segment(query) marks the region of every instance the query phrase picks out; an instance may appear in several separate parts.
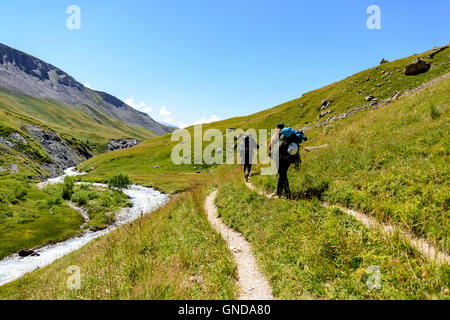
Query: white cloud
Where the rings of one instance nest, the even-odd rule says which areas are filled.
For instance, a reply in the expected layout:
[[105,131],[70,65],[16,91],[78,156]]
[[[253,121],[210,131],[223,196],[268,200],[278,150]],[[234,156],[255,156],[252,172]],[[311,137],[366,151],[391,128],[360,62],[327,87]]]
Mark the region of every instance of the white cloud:
[[152,109],[151,107],[144,107],[146,108],[142,108],[140,111],[144,112],[148,114],[151,114],[149,113],[153,110]]
[[126,98],[128,99],[124,99],[124,101],[125,103],[133,108],[138,110],[149,114],[152,110],[152,108],[151,107],[147,107],[145,103],[143,102],[139,102],[139,103],[134,101],[134,98]]
[[84,86],[87,88],[92,89],[91,85],[88,83],[84,83]]
[[180,122],[176,124],[179,128],[185,128],[189,126],[189,124],[181,122]]
[[214,122],[222,120],[221,119],[215,115],[212,115],[214,116],[210,116],[207,120],[205,117],[201,117],[199,120],[195,121],[194,120],[194,125],[197,124],[209,123]]
[[130,106],[138,110],[146,113],[153,117],[157,121],[161,122],[181,128],[185,128],[191,126],[191,125],[209,123],[218,121],[222,120],[216,115],[213,115],[208,118],[202,117],[192,123],[178,122],[174,119],[178,117],[173,115],[171,111],[168,110],[167,106],[162,106],[159,111],[159,115],[152,116],[151,113],[153,108],[145,106],[147,105],[143,102],[137,102],[131,97],[123,100],[124,102]]
[[160,112],[159,110],[160,115],[168,117],[171,115],[171,112],[168,111],[166,106],[163,106],[160,110]]

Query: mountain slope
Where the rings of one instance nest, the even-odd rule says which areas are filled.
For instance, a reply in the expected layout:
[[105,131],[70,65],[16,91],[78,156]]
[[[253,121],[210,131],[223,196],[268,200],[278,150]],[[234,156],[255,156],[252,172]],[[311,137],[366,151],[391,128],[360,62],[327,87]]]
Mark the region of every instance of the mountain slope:
[[134,109],[112,95],[87,88],[65,72],[41,60],[2,44],[0,44],[0,87],[10,92],[16,93],[40,99],[55,101],[68,106],[74,109],[78,109],[94,117],[94,113],[100,113],[112,119],[120,120],[133,127],[141,127],[149,130],[157,135],[162,135],[171,131],[165,126],[161,125],[155,121],[147,114]]
[[[266,110],[247,116],[243,116],[203,125],[203,131],[212,128],[220,129],[226,135],[227,128],[257,129],[261,128],[270,129],[274,128],[278,122],[282,122],[294,128],[304,128],[312,138],[306,145],[317,142],[316,137],[323,135],[332,128],[333,123],[352,118],[356,114],[375,109],[387,103],[390,98],[392,101],[430,81],[444,75],[450,71],[450,47],[443,50],[433,50],[380,65],[358,73],[345,79],[305,94],[301,97]],[[96,169],[87,176],[93,179],[100,179],[113,171],[124,170],[141,183],[156,186],[170,192],[184,190],[205,180],[203,175],[195,172],[207,173],[212,167],[207,165],[174,165],[171,161],[171,154],[173,147],[179,142],[171,142],[169,135],[146,141],[133,148],[112,153],[99,155],[82,164],[81,168],[88,171],[93,165]],[[415,76],[408,76],[404,74],[405,67],[416,60],[420,57],[432,65],[429,71]],[[372,95],[379,101],[375,105],[373,101],[364,100],[368,95]],[[327,108],[321,110],[324,98],[330,101]],[[320,112],[331,112],[319,119]],[[193,134],[193,126],[187,129]],[[209,144],[205,142],[203,147]]]
[[[209,226],[202,208],[207,189],[219,187],[218,207],[220,216],[227,225],[242,233],[251,244],[259,266],[273,287],[273,296],[278,299],[448,299],[449,266],[436,264],[425,259],[419,252],[397,237],[388,237],[375,230],[371,230],[339,211],[325,208],[313,198],[304,200],[267,199],[244,186],[240,166],[225,166],[217,168],[206,174],[182,174],[193,189],[181,195],[175,196],[169,205],[131,224],[95,241],[48,266],[0,288],[0,298],[7,299],[41,298],[46,299],[195,299],[230,298],[236,295],[234,270],[224,242],[215,240],[217,236]],[[430,163],[422,169],[425,173],[434,166],[438,177],[444,172],[448,154],[444,158],[441,149],[449,141],[441,134],[448,120],[449,79],[445,79],[427,88],[371,112],[361,112],[353,118],[346,118],[336,124],[340,127],[327,135],[314,128],[308,134],[314,142],[326,142],[337,147],[304,157],[307,169],[289,171],[294,191],[302,192],[302,188],[316,188],[314,181],[306,181],[301,177],[309,172],[317,178],[321,186],[321,174],[330,174],[335,183],[350,182],[367,174],[367,179],[376,182],[372,166],[365,167],[366,171],[353,172],[351,165],[346,166],[353,158],[352,145],[356,152],[372,154],[376,150],[382,156],[390,152],[391,145],[381,146],[368,140],[361,150],[353,142],[355,129],[364,126],[360,139],[367,136],[383,140],[380,131],[392,128],[392,135],[396,136],[397,149],[409,151],[385,164],[377,163],[385,173],[398,180],[402,177],[395,167],[403,164],[407,170],[417,167],[414,157],[422,155],[411,152],[411,142],[421,143],[416,134],[426,130],[436,131],[435,135],[443,140],[425,139],[434,144],[429,155]],[[149,141],[145,145],[115,152],[121,159],[116,166],[128,156],[128,164],[118,169],[128,172],[141,181],[152,178],[152,174],[142,177],[134,163],[142,161],[141,152],[158,152],[162,147]],[[65,271],[74,264],[85,270],[81,290],[70,290],[63,285],[67,278]],[[380,269],[381,285],[378,290],[370,290],[369,285],[374,266]],[[431,186],[437,196],[435,206],[448,194],[448,186]],[[345,170],[327,169],[334,157]],[[252,181],[260,183],[262,187],[273,187],[274,181],[257,181],[259,177],[252,177]],[[113,170],[103,160],[95,163],[103,169]],[[433,119],[430,104],[440,107]],[[448,219],[435,224],[437,228],[448,225]],[[200,180],[202,175],[204,186],[194,187]],[[166,179],[177,179],[176,175],[166,174]],[[423,200],[432,197],[426,189]],[[418,192],[406,188],[405,195]],[[428,183],[420,174],[417,181]],[[402,159],[409,154],[414,156],[408,160]],[[408,130],[415,130],[412,136],[408,136]],[[103,158],[110,153],[92,159]],[[394,199],[393,195],[381,195]],[[384,127],[386,117],[388,126]]]
[[[89,144],[93,150],[97,153],[105,152],[109,140],[132,137],[143,140],[157,136],[147,129],[140,127],[134,127],[120,120],[116,119],[98,111],[93,107],[87,106],[83,109],[76,107],[70,107],[59,102],[36,98],[0,89],[0,108],[4,110],[12,117],[19,118],[25,121],[37,122],[49,127],[58,132],[70,135]],[[89,112],[85,112],[86,108]]]
[[[448,168],[445,164],[448,154],[448,137],[444,133],[448,124],[448,87],[450,67],[450,47],[440,51],[434,50],[377,66],[325,87],[305,94],[300,98],[247,117],[240,117],[205,125],[203,131],[212,128],[220,129],[226,135],[226,128],[273,128],[280,120],[289,126],[299,128],[304,127],[309,140],[305,145],[319,145],[327,143],[331,146],[328,150],[304,155],[307,171],[290,171],[294,192],[301,197],[305,194],[326,198],[330,201],[353,207],[375,216],[382,222],[401,223],[418,236],[426,237],[437,245],[448,249],[448,231],[438,229],[442,224],[448,223],[447,206],[448,189],[442,179],[435,180],[424,172],[432,170],[438,178],[448,176]],[[161,137],[143,143],[131,149],[97,156],[79,166],[89,172],[91,167],[96,167],[86,178],[95,180],[114,172],[122,170],[141,183],[156,186],[166,191],[176,191],[185,190],[204,183],[213,167],[204,165],[174,165],[170,159],[172,149],[179,142],[171,142],[168,137]],[[432,65],[429,71],[415,76],[404,75],[405,67],[420,57]],[[259,182],[272,190],[276,185],[276,179],[267,176]],[[359,119],[369,122],[361,129],[352,128],[352,123]],[[415,197],[420,203],[420,211],[408,202]],[[366,101],[364,96],[370,94],[378,98],[378,102]],[[372,114],[376,111],[380,115],[375,126]],[[430,112],[443,115],[437,120],[431,118]],[[416,106],[415,108],[405,108],[405,101]],[[377,178],[381,171],[389,180]],[[428,212],[427,217],[421,220],[421,212]],[[430,192],[434,194],[432,201],[426,197]],[[327,107],[323,108],[325,98],[330,102]],[[394,108],[402,110],[399,117]],[[266,141],[258,141],[264,147]],[[319,115],[330,111],[325,117]],[[404,189],[403,184],[412,186]],[[210,143],[204,142],[203,148]],[[346,130],[351,132],[343,136]],[[414,99],[409,97],[420,95]],[[368,179],[357,178],[362,176]]]

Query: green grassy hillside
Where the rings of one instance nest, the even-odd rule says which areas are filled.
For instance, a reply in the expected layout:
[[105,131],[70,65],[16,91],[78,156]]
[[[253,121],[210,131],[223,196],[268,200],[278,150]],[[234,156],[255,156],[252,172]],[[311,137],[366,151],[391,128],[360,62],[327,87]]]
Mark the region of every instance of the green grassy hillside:
[[[429,52],[380,65],[320,89],[305,94],[297,99],[256,114],[204,125],[204,130],[217,127],[225,135],[228,128],[272,128],[281,121],[294,128],[306,127],[309,140],[304,146],[328,144],[329,148],[305,154],[302,150],[303,164],[299,172],[291,168],[289,176],[296,199],[266,199],[247,189],[243,184],[239,165],[174,165],[170,160],[171,151],[177,142],[171,142],[169,135],[148,140],[133,148],[96,156],[80,165],[80,169],[90,172],[81,179],[103,181],[113,174],[125,171],[136,182],[168,192],[183,192],[174,196],[170,204],[154,213],[95,241],[51,265],[0,288],[0,298],[154,298],[174,299],[236,298],[235,268],[225,244],[208,224],[203,208],[203,202],[208,191],[219,188],[217,203],[222,219],[231,227],[243,233],[250,242],[259,264],[273,288],[275,299],[336,299],[449,299],[450,267],[430,262],[406,242],[368,229],[339,211],[324,208],[320,202],[324,200],[359,209],[381,221],[391,223],[435,243],[442,249],[448,249],[449,159],[448,111],[450,82],[448,77],[410,95],[404,93],[450,72],[450,48],[429,58]],[[85,274],[80,292],[65,289],[66,268],[71,265],[79,265]],[[405,66],[420,56],[432,65],[428,72],[415,76],[404,76],[403,71]],[[366,283],[372,265],[380,267],[382,282],[381,290],[368,290]],[[277,177],[258,177],[260,166],[255,166],[253,181],[260,188],[273,191]],[[364,100],[367,95],[374,95],[379,101],[378,106]],[[332,102],[326,109],[320,110],[324,98]],[[394,102],[384,103],[397,92],[401,93]],[[320,119],[319,113],[332,111]]]
[[[401,99],[376,111],[362,113],[336,123],[331,127],[326,127],[315,131],[314,144],[328,144],[329,148],[303,154],[303,165],[300,171],[291,170],[289,176],[293,193],[300,198],[315,196],[333,203],[338,203],[348,207],[357,209],[375,217],[381,222],[394,223],[418,236],[427,238],[440,247],[449,250],[450,246],[449,220],[450,182],[450,141],[449,136],[450,114],[450,76],[436,85]],[[260,186],[272,191],[277,187],[274,177],[261,177],[255,180]]]
[[134,127],[116,119],[113,119],[99,112],[93,108],[86,106],[87,110],[79,108],[71,108],[63,104],[57,102],[34,98],[29,96],[14,94],[10,92],[0,89],[0,109],[8,111],[10,115],[30,121],[36,121],[54,130],[59,133],[70,135],[88,143],[96,153],[105,152],[108,140],[114,138],[123,138],[132,137],[142,140],[157,136],[149,130],[139,127]]
[[[428,58],[432,51],[386,63],[354,75],[343,80],[305,94],[302,97],[252,115],[233,118],[218,122],[203,125],[203,131],[212,128],[220,129],[225,135],[228,128],[257,129],[263,128],[272,130],[279,121],[294,128],[313,127],[308,130],[309,143],[314,145],[322,141],[318,138],[324,135],[324,130],[330,130],[331,126],[317,127],[313,126],[332,117],[342,114],[359,106],[363,107],[368,104],[364,99],[369,93],[379,99],[380,105],[383,100],[394,96],[396,92],[402,92],[409,91],[431,80],[450,72],[450,47],[436,54],[432,59]],[[171,151],[178,142],[171,142],[169,134],[145,142],[133,148],[100,155],[89,160],[80,165],[81,170],[91,172],[86,178],[94,180],[101,180],[113,173],[124,170],[135,180],[146,185],[158,187],[164,191],[170,192],[184,190],[191,186],[203,183],[207,174],[212,168],[206,165],[174,165],[170,159]],[[415,76],[404,76],[404,67],[419,57],[431,63],[431,68],[428,72]],[[318,115],[322,112],[320,109],[323,99],[333,100],[330,105],[325,111],[332,111],[328,116],[318,119]],[[193,127],[187,129],[193,134]],[[362,109],[363,114],[368,114]],[[204,142],[204,147],[209,143]]]

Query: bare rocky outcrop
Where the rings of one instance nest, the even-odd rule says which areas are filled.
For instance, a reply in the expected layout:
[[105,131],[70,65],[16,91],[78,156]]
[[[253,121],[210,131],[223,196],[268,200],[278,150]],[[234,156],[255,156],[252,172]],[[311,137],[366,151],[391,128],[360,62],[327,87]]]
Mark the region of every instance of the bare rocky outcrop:
[[15,147],[20,147],[20,145],[26,145],[28,144],[25,138],[20,135],[19,133],[15,132],[6,137],[4,137],[0,136],[0,144],[5,146],[14,148]]
[[111,139],[108,143],[108,151],[112,151],[129,148],[134,146],[142,142],[134,138],[126,138],[124,139]]
[[73,167],[79,164],[79,163],[92,157],[94,154],[89,147],[79,142],[75,145],[71,145],[69,141],[63,138],[55,132],[41,128],[37,126],[28,124],[24,126],[33,139],[41,145],[52,161],[44,165],[45,169],[53,176],[62,174],[63,170],[69,167]]

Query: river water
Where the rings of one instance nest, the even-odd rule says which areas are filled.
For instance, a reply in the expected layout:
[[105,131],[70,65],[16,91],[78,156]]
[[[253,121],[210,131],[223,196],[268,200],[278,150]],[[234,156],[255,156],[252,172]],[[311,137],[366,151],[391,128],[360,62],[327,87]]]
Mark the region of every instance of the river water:
[[[111,231],[124,224],[132,221],[138,218],[143,214],[148,214],[164,204],[168,201],[168,196],[156,190],[137,185],[132,185],[127,189],[122,190],[129,198],[132,204],[132,208],[125,208],[116,215],[116,222],[107,228],[96,232],[87,231],[80,237],[75,237],[59,243],[42,247],[34,251],[40,255],[36,256],[21,257],[17,254],[7,257],[0,261],[0,285],[10,282],[37,268],[41,268],[66,255],[80,248],[92,240]],[[47,183],[54,184],[63,182],[66,176],[73,176],[83,174],[76,171],[75,168],[68,168],[62,176],[56,178],[48,179]],[[92,185],[107,187],[106,185],[97,183],[88,183]]]

